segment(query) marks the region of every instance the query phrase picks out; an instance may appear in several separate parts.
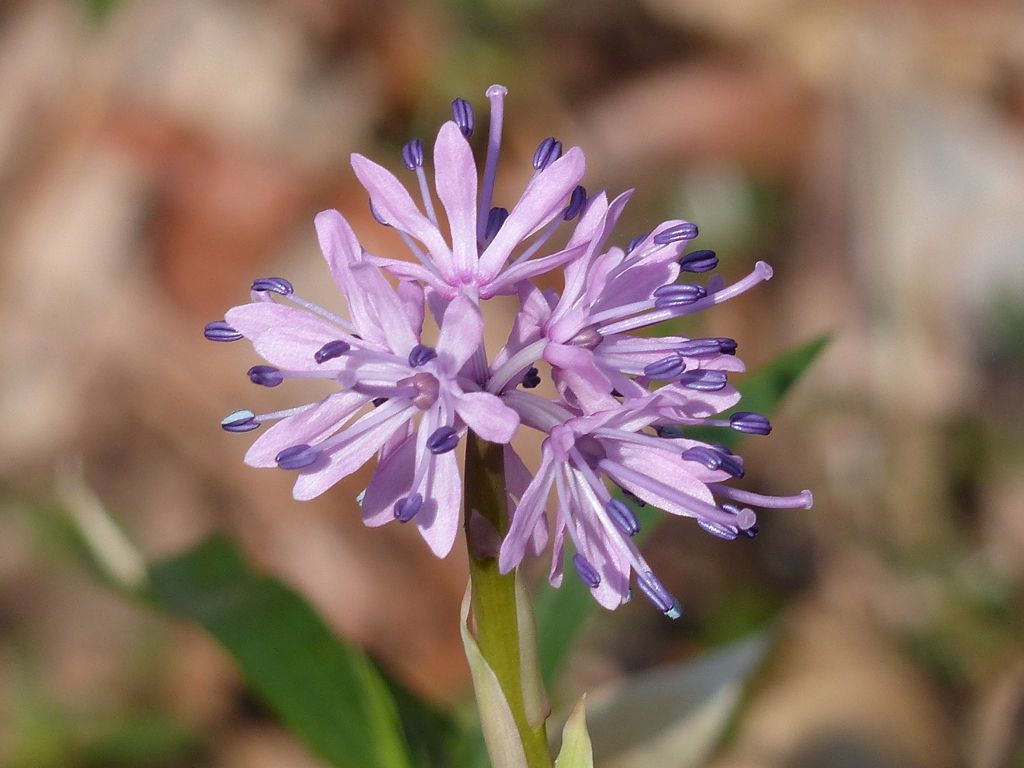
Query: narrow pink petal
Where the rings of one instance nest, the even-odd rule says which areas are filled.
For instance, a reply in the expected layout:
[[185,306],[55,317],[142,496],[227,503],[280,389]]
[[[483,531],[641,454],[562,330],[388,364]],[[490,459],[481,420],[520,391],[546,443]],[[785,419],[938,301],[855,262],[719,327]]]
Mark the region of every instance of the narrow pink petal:
[[330,395],[312,408],[285,419],[272,426],[251,445],[245,457],[245,463],[254,467],[277,467],[275,457],[281,451],[294,445],[319,443],[339,429],[344,423],[370,400],[369,396],[350,391],[343,391]]
[[[354,265],[350,272],[359,289],[355,293],[367,316],[374,318],[375,331],[383,335],[390,350],[401,356],[406,356],[419,341],[418,336],[415,332],[395,290],[376,267],[367,263]],[[361,334],[371,330],[359,324],[358,328]]]
[[434,554],[440,558],[446,557],[451,550],[458,532],[461,516],[462,486],[455,450],[434,457],[433,468],[424,496],[427,501],[414,519],[424,539]]
[[323,345],[332,340],[350,340],[351,336],[337,326],[304,310],[274,303],[256,302],[233,308],[226,313],[226,321],[252,341],[256,352],[268,362],[282,369],[302,371],[335,370],[340,364],[336,359],[323,366],[316,364],[314,355]]
[[373,205],[380,216],[389,224],[411,235],[425,245],[444,280],[452,281],[455,275],[453,256],[439,229],[427,217],[423,215],[403,184],[390,172],[362,155],[355,153],[351,156],[352,167],[360,181],[370,194]]
[[480,291],[481,298],[486,299],[503,293],[509,288],[519,282],[530,279],[534,276],[548,272],[579,257],[585,249],[585,244],[573,248],[560,251],[544,257],[531,259],[520,263],[503,271],[494,279],[482,285]]
[[563,578],[564,560],[564,548],[567,532],[567,527],[565,521],[558,517],[554,524],[554,529],[551,560],[551,566],[549,576],[549,582],[553,587],[558,588],[561,586]]
[[461,419],[478,435],[486,441],[502,444],[508,443],[516,433],[520,422],[518,414],[506,405],[495,395],[484,392],[454,393],[456,411]]
[[340,287],[342,282],[339,278],[338,271],[362,260],[362,248],[353,230],[343,216],[336,210],[324,210],[315,216],[314,222],[320,246],[331,272]]
[[615,441],[601,441],[610,459],[670,487],[674,490],[713,505],[715,500],[705,484],[709,482],[719,482],[729,479],[729,475],[721,470],[710,470],[700,463],[682,459],[681,454],[684,449],[681,445],[679,452],[660,451],[643,446]]
[[513,514],[510,527],[502,544],[499,556],[499,568],[502,573],[508,573],[521,562],[533,532],[544,513],[554,479],[555,468],[551,452],[546,449],[536,475],[526,490]]
[[498,275],[512,251],[527,237],[549,222],[561,211],[572,192],[582,179],[585,172],[585,159],[583,153],[578,147],[574,147],[545,170],[535,176],[491,243],[480,257],[477,273],[479,284],[489,283]]
[[456,270],[465,283],[475,274],[478,255],[476,231],[477,225],[477,170],[473,154],[468,142],[454,122],[448,121],[441,128],[434,146],[435,185],[438,195],[446,211],[450,228]]
[[410,493],[414,470],[415,448],[415,436],[408,437],[382,461],[380,461],[366,489],[361,508],[363,522],[369,527],[378,527],[394,519],[394,506],[397,501]]
[[482,340],[483,328],[483,320],[479,307],[466,296],[459,294],[448,306],[444,314],[436,347],[442,368],[450,375],[455,376],[467,361],[478,349]]
[[402,307],[416,337],[421,336],[425,310],[425,300],[423,287],[418,283],[408,280],[403,280],[397,285],[396,292]]
[[[297,500],[307,500],[317,497],[333,485],[362,467],[377,452],[387,439],[411,417],[416,406],[404,410],[366,430],[353,439],[340,442],[330,449],[329,459],[324,466],[315,463],[310,470],[304,470],[300,472],[293,489],[293,497]],[[360,420],[355,422],[350,429],[357,427],[362,419],[372,416],[372,412],[363,416]]]
[[364,260],[384,269],[390,274],[400,280],[418,280],[448,298],[454,297],[460,291],[447,283],[433,271],[422,265],[401,260],[375,256],[371,254],[366,254]]

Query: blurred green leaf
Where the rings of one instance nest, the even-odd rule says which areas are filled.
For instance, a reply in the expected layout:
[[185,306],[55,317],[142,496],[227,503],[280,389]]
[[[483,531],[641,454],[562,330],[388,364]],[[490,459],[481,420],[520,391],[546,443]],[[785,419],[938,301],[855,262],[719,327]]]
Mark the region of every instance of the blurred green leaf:
[[[540,651],[540,665],[545,684],[550,688],[566,660],[572,644],[593,612],[596,604],[581,581],[569,573],[558,590],[543,582],[535,601]],[[826,346],[830,337],[824,335],[791,349],[757,371],[746,376],[737,386],[743,397],[740,408],[770,416],[777,410],[783,398]],[[706,441],[736,447],[744,435],[729,429],[713,428],[687,428],[686,435]],[[636,540],[639,544],[645,536],[649,536],[665,516],[652,507],[638,507],[630,501],[640,520],[642,529]]]
[[299,739],[337,768],[408,768],[411,764],[400,728],[398,711],[383,679],[365,656],[336,637],[304,599],[276,579],[251,573],[236,547],[225,538],[216,537],[179,556],[150,567],[151,597],[165,610],[198,622],[229,651],[241,668],[252,687]]
[[84,0],[84,4],[87,16],[94,23],[98,25],[102,24],[109,20],[111,14],[119,4],[125,2],[125,0]]
[[762,632],[740,642],[680,663],[654,669],[642,674],[628,677],[605,695],[600,689],[589,695],[587,719],[596,763],[621,768],[696,768],[705,762],[724,733],[741,700],[744,686],[752,673],[757,669],[770,645],[769,637]]

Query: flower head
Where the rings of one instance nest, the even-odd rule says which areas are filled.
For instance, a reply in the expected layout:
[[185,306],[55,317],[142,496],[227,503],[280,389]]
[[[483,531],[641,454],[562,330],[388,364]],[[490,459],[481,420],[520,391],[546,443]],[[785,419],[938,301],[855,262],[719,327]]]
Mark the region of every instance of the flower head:
[[[433,191],[426,173],[426,150],[417,138],[402,148],[402,164],[417,177],[419,203],[393,173],[361,155],[352,155],[353,169],[369,195],[377,221],[398,231],[415,257],[413,262],[366,253],[341,213],[326,210],[315,218],[319,243],[348,310],[346,317],[301,298],[285,278],[262,278],[252,283],[252,300],[206,326],[206,338],[223,343],[248,338],[264,361],[247,372],[253,384],[274,388],[293,378],[322,378],[334,388],[323,400],[272,414],[238,410],[221,421],[226,432],[243,433],[277,421],[253,443],[245,457],[248,464],[297,472],[294,497],[311,499],[376,457],[376,469],[360,500],[366,525],[414,521],[436,555],[450,552],[460,521],[463,490],[455,451],[469,430],[485,441],[502,444],[512,523],[494,550],[504,573],[552,543],[551,582],[561,583],[567,542],[572,544],[574,569],[601,605],[612,609],[629,599],[631,580],[661,611],[678,616],[678,603],[652,572],[632,539],[641,525],[629,503],[650,504],[674,515],[692,518],[707,532],[726,539],[755,535],[757,516],[752,508],[810,507],[811,493],[771,498],[729,486],[744,475],[744,461],[725,447],[690,439],[687,426],[716,426],[762,436],[772,429],[766,417],[745,411],[718,417],[740,399],[727,374],[743,370],[733,339],[635,336],[630,332],[718,304],[771,277],[771,268],[759,261],[751,274],[730,286],[717,277],[698,281],[718,264],[712,250],[685,251],[698,229],[686,220],[668,220],[624,247],[608,244],[630,192],[609,200],[604,191],[588,196],[581,183],[585,166],[583,152],[548,137],[533,156],[534,175],[511,210],[492,205],[506,89],[490,87],[491,118],[481,181],[470,143],[476,120],[468,102],[457,99],[433,146]],[[483,303],[497,294],[517,294],[520,307],[503,348],[489,361],[483,344]],[[542,435],[541,463],[532,473],[509,443],[521,428]],[[558,268],[564,273],[562,290],[540,289],[532,278]],[[562,248],[539,255],[557,228],[575,219]],[[548,365],[559,395],[552,400],[534,393]],[[437,324],[436,342],[423,335],[428,312]],[[448,224],[442,228],[434,199],[435,193]],[[553,521],[547,515],[551,496],[555,499]]]

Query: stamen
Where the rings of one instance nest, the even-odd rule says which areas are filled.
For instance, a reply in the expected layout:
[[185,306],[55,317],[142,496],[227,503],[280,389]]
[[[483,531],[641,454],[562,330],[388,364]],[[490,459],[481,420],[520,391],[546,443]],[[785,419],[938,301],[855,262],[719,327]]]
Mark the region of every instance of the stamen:
[[435,430],[428,438],[426,444],[428,449],[432,454],[439,455],[452,451],[459,443],[461,436],[458,430],[451,426],[442,426]]
[[521,383],[524,389],[533,389],[540,385],[541,381],[541,378],[539,374],[539,370],[535,367],[531,367],[524,375]]
[[266,365],[258,365],[251,367],[247,373],[252,383],[262,386],[269,387],[275,387],[283,383],[284,377],[279,369],[275,367]]
[[724,371],[714,370],[703,370],[698,369],[684,372],[677,382],[687,389],[704,392],[712,392],[719,391],[727,386],[727,375]]
[[696,446],[688,449],[681,454],[682,458],[686,461],[691,461],[701,464],[710,470],[719,470],[722,466],[723,457],[712,449],[701,446]]
[[682,356],[694,358],[700,358],[713,357],[722,353],[722,341],[716,338],[708,338],[704,339],[692,339],[684,343],[677,348],[677,353]]
[[681,615],[681,606],[675,598],[653,574],[649,571],[645,573],[637,573],[637,585],[648,599],[669,618],[678,619]]
[[636,248],[638,246],[648,237],[650,233],[644,233],[646,234],[639,235],[631,240],[627,246],[626,251],[627,255],[631,254]]
[[722,455],[721,469],[737,479],[742,479],[745,474],[745,470],[739,459],[730,455]]
[[702,273],[710,271],[714,269],[718,266],[719,260],[716,254],[713,250],[704,249],[691,252],[681,257],[678,262],[682,271],[693,273]]
[[403,162],[407,169],[412,171],[423,166],[424,162],[424,149],[422,141],[418,138],[414,138],[403,146],[401,154]]
[[508,217],[509,213],[507,209],[500,207],[494,207],[489,210],[486,224],[484,240],[487,244],[492,240]]
[[656,235],[653,239],[654,245],[666,245],[672,243],[694,239],[698,236],[698,230],[695,224],[687,222],[683,222],[666,229]]
[[251,291],[262,292],[271,292],[286,296],[291,295],[294,291],[292,284],[286,279],[278,277],[256,279],[251,286]]
[[719,538],[726,540],[735,540],[739,533],[739,529],[731,525],[725,525],[709,520],[702,518],[697,518],[697,523],[706,531]]
[[242,433],[254,430],[260,427],[261,423],[256,420],[256,416],[252,411],[245,409],[241,409],[233,412],[224,418],[221,422],[221,426],[225,431],[233,433]]
[[813,495],[808,489],[795,496],[784,497],[763,495],[719,484],[710,484],[709,488],[715,494],[742,503],[772,509],[792,509],[799,508],[810,509],[813,505]]
[[314,359],[317,364],[322,364],[330,360],[335,359],[345,354],[351,349],[351,345],[342,340],[335,340],[325,343],[314,355]]
[[722,354],[735,355],[738,346],[736,341],[730,338],[723,337],[719,337],[716,339],[719,343]]
[[474,131],[474,115],[472,107],[469,102],[462,98],[458,98],[452,101],[451,106],[454,120],[456,124],[465,138],[470,138]]
[[219,342],[230,342],[240,340],[245,337],[225,321],[214,321],[207,324],[204,329],[204,335],[207,340]]
[[570,200],[564,212],[562,217],[564,221],[570,221],[580,214],[587,201],[587,196],[586,189],[581,185],[577,185],[570,197]]
[[300,444],[283,450],[276,455],[275,460],[279,468],[287,470],[301,469],[310,466],[319,458],[320,452],[311,448],[308,444]]
[[502,134],[504,97],[507,92],[505,87],[498,85],[493,85],[488,88],[486,95],[490,103],[490,119],[488,143],[483,183],[481,189],[481,197],[479,203],[477,225],[478,229],[477,236],[481,244],[486,240],[485,236],[488,216],[492,201]]
[[617,499],[612,498],[606,503],[606,508],[612,521],[618,528],[629,536],[633,536],[640,532],[641,528],[639,520],[634,512],[630,509],[628,505]]
[[733,513],[736,517],[734,525],[742,532],[747,531],[752,528],[756,528],[757,516],[753,509],[748,508],[741,508],[732,504],[724,503],[720,505],[722,509]]
[[772,427],[768,419],[763,415],[751,412],[737,412],[732,415],[729,420],[729,426],[736,431],[749,434],[768,435],[771,431]]
[[651,379],[670,380],[681,374],[685,369],[686,365],[684,360],[678,355],[672,355],[656,362],[646,365],[643,372],[644,376]]
[[394,506],[394,510],[395,518],[403,523],[409,522],[420,510],[423,504],[423,496],[419,493],[415,493],[404,499],[400,499]]
[[696,284],[673,284],[659,287],[653,294],[656,299],[654,306],[658,309],[692,304],[707,295],[706,287]]
[[561,156],[562,152],[562,144],[553,137],[549,137],[542,141],[535,152],[533,159],[533,167],[538,171],[542,171]]
[[602,581],[599,573],[589,561],[579,553],[573,555],[572,562],[580,578],[586,585],[592,589],[598,587]]
[[381,406],[390,399],[386,397],[378,397],[371,401],[372,405],[376,408]]
[[409,355],[408,360],[410,367],[419,367],[424,365],[431,360],[435,359],[437,355],[436,349],[422,344],[417,344],[412,350]]

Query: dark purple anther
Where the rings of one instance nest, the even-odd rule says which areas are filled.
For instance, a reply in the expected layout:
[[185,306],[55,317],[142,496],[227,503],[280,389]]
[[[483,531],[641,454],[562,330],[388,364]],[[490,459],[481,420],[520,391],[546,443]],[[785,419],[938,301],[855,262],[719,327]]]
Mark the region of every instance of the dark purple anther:
[[572,562],[581,580],[589,587],[593,589],[599,586],[601,582],[601,578],[599,573],[594,567],[583,555],[577,553],[573,555]]
[[418,344],[411,351],[408,358],[408,362],[411,367],[419,367],[436,358],[438,354],[434,348],[422,344]]
[[706,296],[707,292],[704,286],[696,284],[673,284],[660,287],[653,292],[655,299],[655,308],[661,309],[689,305]]
[[424,150],[422,141],[418,138],[414,138],[404,145],[401,152],[403,162],[407,169],[412,171],[423,166],[424,162]]
[[606,504],[606,508],[613,523],[622,531],[630,536],[634,536],[642,529],[639,520],[634,512],[624,502],[613,498]]
[[351,345],[342,340],[333,340],[323,345],[314,355],[314,359],[317,364],[322,364],[330,360],[335,359],[345,354],[351,349]]
[[315,462],[319,456],[319,452],[313,449],[308,444],[300,444],[283,450],[276,455],[275,460],[279,468],[287,470],[301,469],[309,466]]
[[500,207],[495,207],[490,209],[487,223],[485,231],[485,240],[489,242],[497,233],[508,217],[509,213],[507,209]]
[[681,606],[674,597],[652,573],[648,572],[641,574],[637,573],[637,585],[648,599],[669,618],[676,619],[681,616]]
[[692,370],[684,372],[677,382],[685,388],[697,391],[708,392],[712,392],[719,391],[727,386],[727,376],[724,371],[712,370]]
[[221,421],[221,426],[225,431],[233,433],[242,433],[254,430],[259,428],[261,424],[255,420],[255,415],[251,410],[243,409],[231,413]]
[[757,524],[753,524],[750,528],[744,529],[740,529],[739,533],[749,538],[753,538],[759,533],[759,528]]
[[454,121],[459,128],[464,137],[470,138],[474,131],[474,115],[473,110],[469,102],[461,98],[456,98],[451,104]]
[[702,446],[694,446],[683,452],[681,456],[684,460],[696,462],[701,464],[710,470],[719,470],[722,466],[723,460],[723,456],[710,448]]
[[646,234],[639,235],[631,240],[627,246],[626,253],[629,254],[633,251],[648,237],[650,233],[644,233]]
[[715,450],[724,455],[733,455],[733,451],[729,448],[722,444],[709,444],[711,448]]
[[769,420],[762,415],[751,412],[737,412],[730,417],[730,427],[737,431],[750,434],[766,435],[771,432],[771,426]]
[[684,343],[676,350],[678,354],[686,357],[697,358],[713,357],[722,353],[722,347],[719,339],[713,338],[707,338],[705,339],[692,339]]
[[428,449],[432,454],[439,455],[452,451],[458,444],[460,439],[460,435],[458,430],[451,426],[442,426],[435,430],[428,438],[426,444]]
[[739,458],[733,456],[728,454],[723,454],[720,468],[736,479],[741,479],[745,476],[745,471],[742,463]]
[[586,190],[583,186],[579,185],[574,189],[567,207],[563,213],[563,221],[570,221],[580,214],[587,201],[587,195]]
[[380,224],[387,227],[391,226],[379,213],[373,203],[372,198],[369,202],[371,213],[376,221]]
[[665,229],[654,236],[654,243],[657,245],[666,245],[672,243],[691,240],[698,236],[698,228],[693,224],[686,221]]
[[251,290],[259,292],[271,292],[286,296],[291,295],[294,291],[292,284],[286,279],[278,277],[256,279],[251,286]]
[[731,525],[724,525],[720,523],[703,518],[697,518],[698,524],[706,531],[719,538],[726,540],[735,540],[739,534],[739,529]]
[[251,367],[247,374],[253,383],[261,386],[270,387],[275,387],[279,385],[283,382],[284,378],[280,370],[273,366],[261,365]]
[[539,374],[539,370],[535,367],[531,367],[524,375],[522,381],[522,386],[526,389],[533,389],[540,385],[541,381],[541,378]]
[[560,157],[562,153],[562,144],[553,137],[548,137],[540,143],[533,158],[533,166],[538,171],[543,170]]
[[214,321],[207,324],[204,329],[204,335],[207,340],[221,342],[230,342],[242,339],[243,335],[236,330],[225,321]]
[[643,374],[646,378],[661,380],[670,380],[675,378],[681,374],[685,369],[685,362],[677,355],[672,355],[645,366]]
[[723,337],[719,337],[716,339],[719,343],[721,352],[728,355],[735,355],[738,346],[736,341],[730,338]]
[[395,518],[401,522],[409,522],[419,511],[423,504],[423,498],[421,494],[415,493],[408,497],[400,500],[394,505],[394,510]]
[[714,251],[705,249],[691,252],[681,257],[678,262],[682,271],[693,273],[702,273],[710,271],[714,269],[718,266],[719,261]]
[[385,397],[374,398],[371,402],[375,408],[379,407],[388,401],[389,398]]

